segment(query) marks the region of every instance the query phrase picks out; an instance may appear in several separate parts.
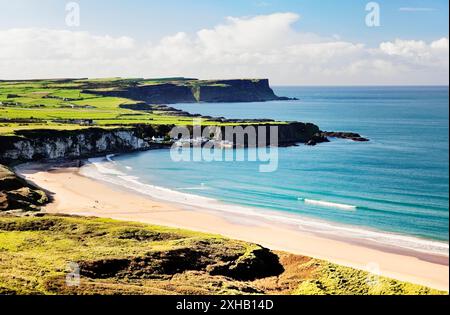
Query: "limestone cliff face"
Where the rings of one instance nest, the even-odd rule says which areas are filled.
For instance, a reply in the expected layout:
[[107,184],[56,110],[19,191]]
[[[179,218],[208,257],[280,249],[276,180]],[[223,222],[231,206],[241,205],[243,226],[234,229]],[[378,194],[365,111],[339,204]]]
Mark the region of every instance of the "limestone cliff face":
[[289,98],[276,96],[269,84],[269,80],[265,79],[257,80],[225,80],[203,81],[190,81],[184,84],[166,83],[153,85],[135,86],[122,89],[123,90],[95,92],[104,96],[111,96],[122,97],[145,102],[149,104],[167,104],[184,103],[207,102],[258,102],[278,100],[288,100]]
[[[72,159],[89,157],[114,153],[122,153],[161,147],[151,142],[153,136],[167,136],[173,126],[167,125],[159,126],[137,126],[130,128],[104,129],[97,128],[69,131],[38,130],[17,132],[17,136],[0,136],[0,163],[7,164],[18,162],[65,158]],[[291,145],[297,143],[307,143],[313,139],[317,139],[317,135],[320,131],[316,125],[302,123],[278,124],[278,142],[280,146]]]
[[[9,163],[16,161],[28,161],[44,159],[73,158],[87,157],[115,152],[125,152],[149,148],[150,146],[149,141],[145,139],[139,129],[116,129],[112,130],[98,129],[93,128],[84,130],[72,131],[62,131],[36,130],[32,132],[22,132],[22,136],[0,137],[0,162]],[[152,132],[148,132],[149,136],[152,137]]]

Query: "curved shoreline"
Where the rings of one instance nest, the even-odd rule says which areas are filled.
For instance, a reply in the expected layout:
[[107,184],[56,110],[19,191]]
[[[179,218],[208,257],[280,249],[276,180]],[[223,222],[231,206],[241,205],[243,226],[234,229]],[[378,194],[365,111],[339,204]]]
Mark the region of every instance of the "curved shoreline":
[[[138,177],[131,176],[118,170],[112,154],[102,158],[93,158],[88,160],[90,164],[86,165],[79,171],[82,175],[127,189],[131,192],[138,193],[160,201],[174,204],[181,208],[185,207],[213,211],[217,214],[229,218],[228,214],[238,217],[247,217],[251,220],[264,220],[273,223],[285,224],[296,230],[314,234],[321,237],[336,239],[393,252],[401,252],[427,260],[430,255],[432,261],[443,261],[449,257],[449,244],[445,242],[379,230],[363,227],[340,224],[333,222],[310,218],[305,218],[299,215],[267,209],[257,208],[236,204],[228,204],[210,197],[206,197],[194,194],[141,182]],[[320,205],[343,207],[347,208],[352,206],[328,203],[320,201]],[[304,203],[315,202],[314,200],[304,199]]]
[[231,217],[212,209],[189,207],[174,203],[162,202],[121,187],[95,180],[82,175],[79,168],[68,165],[58,168],[50,164],[31,163],[16,167],[16,171],[19,175],[52,193],[54,202],[44,207],[45,212],[99,217],[147,223],[217,234],[236,239],[257,243],[274,250],[280,250],[321,259],[342,265],[368,271],[399,280],[420,284],[445,291],[449,291],[449,276],[448,257],[436,255],[419,254],[413,255],[411,251],[389,250],[382,246],[369,246],[338,237],[326,237],[297,229],[291,225],[247,216],[241,214]]

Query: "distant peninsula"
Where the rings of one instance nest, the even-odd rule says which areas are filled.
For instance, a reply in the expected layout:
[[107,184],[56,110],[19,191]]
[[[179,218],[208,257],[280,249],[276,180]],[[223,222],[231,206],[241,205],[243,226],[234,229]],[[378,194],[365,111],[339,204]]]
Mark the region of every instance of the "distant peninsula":
[[276,96],[270,86],[268,79],[246,79],[224,80],[203,80],[178,78],[179,79],[156,81],[142,81],[141,84],[135,82],[126,86],[122,86],[112,90],[100,91],[99,94],[106,96],[123,97],[143,101],[147,103],[156,104],[193,103],[198,102],[216,102],[220,103],[231,102],[261,102],[279,100],[296,100],[292,98]]
[[[170,131],[175,125],[192,126],[194,117],[199,119],[203,126],[252,126],[270,125],[278,127],[279,146],[287,146],[301,143],[312,145],[328,141],[328,136],[316,125],[312,123],[277,121],[270,119],[228,119],[224,117],[213,117],[185,112],[167,105],[182,102],[259,102],[292,99],[275,95],[267,79],[211,80],[201,80],[185,78],[137,79],[109,78],[111,79],[67,79],[12,81],[0,81],[0,163],[8,164],[12,162],[65,158],[82,158],[111,153],[121,153],[156,148],[162,145],[154,143],[153,138],[167,138]],[[352,134],[351,140],[365,140],[357,134]],[[344,133],[333,133],[327,135],[338,137]]]

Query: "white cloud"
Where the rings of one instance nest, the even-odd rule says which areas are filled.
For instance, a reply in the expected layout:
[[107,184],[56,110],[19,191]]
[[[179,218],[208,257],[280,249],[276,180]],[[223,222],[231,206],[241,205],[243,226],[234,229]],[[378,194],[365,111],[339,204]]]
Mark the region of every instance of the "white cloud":
[[434,8],[424,7],[402,7],[398,9],[400,10],[398,11],[409,12],[428,12],[435,11],[435,9]]
[[0,31],[0,40],[2,44],[0,51],[0,58],[8,60],[27,59],[43,60],[82,59],[96,57],[102,58],[106,55],[113,57],[119,57],[135,48],[134,40],[128,37],[121,37],[115,38],[108,36],[98,36],[92,35],[86,32],[74,32],[62,30],[21,29],[12,29],[5,31]]
[[269,15],[250,17],[228,17],[224,23],[210,29],[203,29],[192,35],[182,32],[165,37],[155,43],[138,42],[130,37],[115,37],[94,35],[87,32],[81,32],[41,29],[15,29],[0,31],[0,78],[83,77],[127,76],[138,77],[183,76],[207,78],[267,77],[275,84],[448,84],[448,54],[449,50],[448,37],[428,43],[418,40],[405,40],[399,39],[382,43],[376,48],[368,48],[362,43],[347,42],[337,35],[326,38],[313,34],[295,31],[293,24],[301,18],[295,13],[277,13]]
[[440,67],[440,66],[448,68],[449,64],[449,42],[448,38],[441,38],[441,39],[434,41],[429,44],[423,41],[409,40],[402,40],[398,39],[393,42],[385,42],[380,44],[380,50],[387,55],[399,57],[400,61],[409,63],[412,65],[419,65],[432,67],[433,66]]

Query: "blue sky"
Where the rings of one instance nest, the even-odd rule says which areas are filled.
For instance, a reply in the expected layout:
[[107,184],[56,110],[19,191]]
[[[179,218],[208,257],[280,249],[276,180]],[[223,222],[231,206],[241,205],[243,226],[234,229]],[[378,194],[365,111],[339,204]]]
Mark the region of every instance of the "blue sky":
[[219,77],[258,76],[270,77],[280,84],[448,84],[448,0],[379,0],[381,27],[367,27],[365,23],[367,0],[166,0],[162,1],[142,0],[78,0],[81,11],[80,27],[70,27],[65,24],[67,0],[0,0],[0,72],[5,76],[18,78],[56,76],[144,76],[149,77],[178,75],[213,78]]
[[[248,16],[269,14],[275,12],[296,12],[302,17],[293,27],[304,32],[313,32],[325,36],[337,35],[351,41],[361,41],[372,45],[378,42],[397,38],[431,40],[448,35],[448,0],[400,0],[378,1],[381,8],[381,28],[367,28],[364,23],[366,1],[356,0],[343,1],[331,0],[173,0],[156,1],[147,0],[79,0],[82,16],[80,29],[98,34],[121,35],[133,36],[137,38],[154,40],[165,35],[180,31],[193,32],[206,27],[212,27],[228,16]],[[64,17],[64,5],[70,1],[54,0],[0,0],[0,29],[19,27],[65,28]],[[428,10],[408,11],[401,11],[400,8],[417,8]]]

